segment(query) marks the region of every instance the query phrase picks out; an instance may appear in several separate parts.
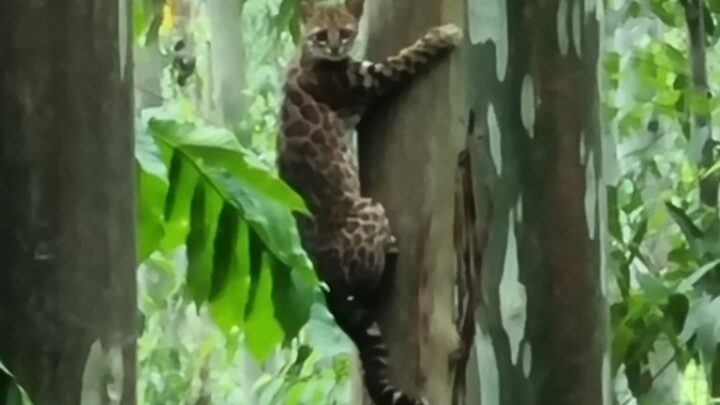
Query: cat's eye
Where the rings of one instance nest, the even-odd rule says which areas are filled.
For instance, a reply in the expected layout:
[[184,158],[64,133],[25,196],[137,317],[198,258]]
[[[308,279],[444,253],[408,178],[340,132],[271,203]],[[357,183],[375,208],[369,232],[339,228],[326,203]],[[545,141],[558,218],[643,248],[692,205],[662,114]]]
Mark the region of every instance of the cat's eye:
[[349,29],[344,29],[344,28],[339,30],[340,39],[345,40],[349,39],[353,34],[353,31]]
[[314,34],[314,40],[322,43],[327,42],[328,38],[328,35],[326,30],[322,30],[324,31],[320,31]]

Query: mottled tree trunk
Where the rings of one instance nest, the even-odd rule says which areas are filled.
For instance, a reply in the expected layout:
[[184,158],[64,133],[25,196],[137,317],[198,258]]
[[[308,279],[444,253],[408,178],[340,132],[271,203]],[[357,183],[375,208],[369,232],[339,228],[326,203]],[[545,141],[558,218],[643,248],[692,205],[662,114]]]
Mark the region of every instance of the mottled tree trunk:
[[[478,206],[471,173],[472,157],[466,150],[469,114],[467,103],[464,50],[459,48],[446,61],[434,66],[398,94],[393,95],[370,112],[359,127],[359,152],[363,186],[367,192],[384,203],[400,245],[400,254],[392,294],[384,299],[379,312],[391,352],[392,378],[402,387],[411,392],[421,393],[433,404],[461,404],[465,391],[465,371],[474,335],[475,281],[480,262],[484,208]],[[366,10],[368,33],[366,51],[368,60],[379,60],[412,43],[432,26],[451,22],[464,26],[464,0],[385,0],[367,3]]]
[[0,3],[0,205],[0,260],[3,270],[0,285],[0,356],[37,405],[135,404],[136,277],[135,230],[135,192],[132,123],[131,1],[92,1],[88,0],[48,1],[5,0]]
[[598,86],[599,18],[603,11],[595,9],[597,2],[574,0],[506,2],[501,0],[488,4],[469,1],[470,38],[473,48],[468,87],[472,87],[472,108],[475,113],[477,135],[486,142],[495,169],[487,176],[481,174],[475,177],[492,191],[493,216],[481,279],[483,308],[478,314],[477,366],[482,404],[594,405],[609,404],[609,360],[607,356],[608,317],[605,304],[603,245],[605,234],[605,183],[602,177],[601,141]]
[[[433,404],[603,404],[609,401],[609,366],[606,354],[607,330],[602,253],[605,207],[598,108],[598,22],[595,4],[569,0],[523,3],[419,0],[415,1],[376,1],[369,9],[368,58],[378,59],[409,43],[431,25],[466,19],[471,47],[454,54],[451,64],[442,65],[379,108],[362,123],[360,134],[360,160],[365,188],[385,203],[400,242],[401,254],[395,288],[382,310],[395,368],[394,378],[407,389],[422,391]],[[490,235],[485,249],[485,221],[491,212]],[[472,343],[477,344],[474,361],[465,368]],[[464,321],[477,310],[477,327]]]

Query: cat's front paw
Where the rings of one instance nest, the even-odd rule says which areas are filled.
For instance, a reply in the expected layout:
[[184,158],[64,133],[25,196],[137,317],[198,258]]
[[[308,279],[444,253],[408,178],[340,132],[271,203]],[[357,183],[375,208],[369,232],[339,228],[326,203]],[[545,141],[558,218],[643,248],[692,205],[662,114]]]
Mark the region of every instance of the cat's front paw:
[[457,46],[461,41],[463,36],[462,31],[460,28],[453,24],[446,24],[431,28],[425,36],[425,39],[436,44],[444,46]]

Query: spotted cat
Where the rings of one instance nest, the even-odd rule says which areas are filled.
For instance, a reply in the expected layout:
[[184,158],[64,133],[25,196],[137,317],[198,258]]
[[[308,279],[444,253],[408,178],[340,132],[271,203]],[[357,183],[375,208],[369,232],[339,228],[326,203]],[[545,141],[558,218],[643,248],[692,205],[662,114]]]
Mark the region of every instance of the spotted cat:
[[352,60],[349,55],[358,33],[358,23],[363,11],[363,0],[347,0],[343,5],[321,6],[305,1],[301,4],[304,29],[304,42],[288,71],[281,110],[281,135],[278,141],[278,165],[280,176],[304,198],[313,217],[297,217],[302,243],[311,258],[320,277],[330,288],[325,294],[328,307],[340,328],[356,343],[363,368],[365,386],[371,399],[378,405],[413,405],[426,404],[425,400],[407,395],[388,381],[388,354],[378,323],[373,319],[364,302],[375,292],[384,273],[390,271],[397,251],[397,244],[382,204],[361,195],[358,173],[346,136],[355,126],[366,109],[381,97],[398,88],[445,55],[460,42],[462,32],[452,24],[434,27],[412,45],[378,63]]

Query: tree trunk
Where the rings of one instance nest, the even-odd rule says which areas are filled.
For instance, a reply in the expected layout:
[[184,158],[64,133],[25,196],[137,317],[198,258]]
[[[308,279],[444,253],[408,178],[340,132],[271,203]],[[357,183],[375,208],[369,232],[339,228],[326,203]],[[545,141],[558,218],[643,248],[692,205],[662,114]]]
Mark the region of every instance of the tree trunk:
[[[689,44],[693,89],[697,98],[708,100],[710,96],[708,83],[706,61],[706,32],[704,23],[703,12],[705,6],[703,0],[682,0],[689,36]],[[705,102],[703,111],[696,108],[692,111],[693,121],[693,136],[700,138],[702,147],[699,158],[701,168],[707,170],[715,163],[717,141],[713,140],[709,105]],[[700,180],[700,198],[701,202],[711,208],[718,209],[718,196],[720,180],[720,175],[717,173]],[[693,106],[698,104],[692,102]]]
[[[245,75],[245,67],[246,63],[243,45],[241,18],[245,0],[216,0],[207,4],[212,40],[210,55],[212,70],[212,97],[219,123],[232,130],[237,130],[246,112],[247,99],[244,93],[246,80]],[[242,144],[249,146],[252,139],[240,139]]]
[[602,177],[602,142],[599,124],[598,61],[601,10],[596,10],[596,2],[573,0],[496,2],[489,8],[469,1],[470,40],[472,44],[469,83],[477,136],[482,138],[495,166],[489,176],[482,172],[474,177],[492,191],[493,216],[481,279],[483,308],[478,314],[477,363],[482,404],[519,404],[588,405],[609,403],[608,315],[605,304],[605,281],[603,256],[605,213],[605,183]]
[[163,101],[162,96],[161,77],[163,66],[163,60],[157,42],[143,46],[134,44],[134,60],[135,64],[134,73],[135,88],[134,93],[135,108],[139,111],[152,107],[160,106]]
[[135,342],[137,330],[136,305],[135,194],[132,121],[131,1],[52,1],[3,0],[0,4],[0,132],[0,256],[4,271],[0,289],[0,356],[37,405],[135,404]]
[[[465,152],[468,114],[463,74],[463,50],[457,50],[445,62],[435,65],[406,88],[369,112],[359,127],[359,156],[364,191],[383,202],[400,245],[400,253],[393,291],[383,304],[379,315],[390,349],[393,381],[410,392],[421,393],[433,404],[459,404],[464,394],[464,374],[474,334],[475,272],[478,268],[484,211],[478,211],[470,171],[470,156]],[[412,43],[432,26],[452,22],[463,27],[464,0],[380,0],[366,4],[367,32],[366,59],[379,60]]]

